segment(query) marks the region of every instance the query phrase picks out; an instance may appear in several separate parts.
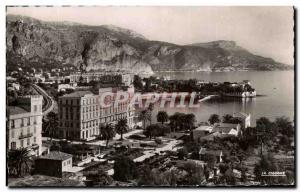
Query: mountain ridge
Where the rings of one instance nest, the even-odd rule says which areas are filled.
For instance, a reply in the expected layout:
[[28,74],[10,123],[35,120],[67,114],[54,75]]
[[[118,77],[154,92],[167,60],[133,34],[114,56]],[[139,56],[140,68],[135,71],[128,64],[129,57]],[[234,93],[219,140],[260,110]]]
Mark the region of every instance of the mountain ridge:
[[18,63],[22,66],[31,65],[44,66],[61,67],[61,65],[72,65],[81,70],[85,71],[109,69],[111,70],[126,69],[136,73],[151,73],[154,71],[224,71],[247,70],[283,70],[292,69],[292,66],[287,65],[277,62],[272,59],[256,55],[239,46],[233,41],[228,41],[222,40],[203,43],[197,43],[186,45],[179,45],[166,42],[149,40],[142,35],[132,30],[112,25],[105,25],[95,26],[66,21],[62,22],[46,22],[31,17],[12,15],[7,15],[7,27],[6,31],[7,53],[7,64],[12,65]]

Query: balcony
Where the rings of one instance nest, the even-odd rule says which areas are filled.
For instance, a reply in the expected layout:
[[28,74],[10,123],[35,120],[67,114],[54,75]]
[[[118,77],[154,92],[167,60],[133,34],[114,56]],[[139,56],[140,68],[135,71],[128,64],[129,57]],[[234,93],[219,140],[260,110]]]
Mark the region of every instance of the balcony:
[[21,134],[19,137],[19,139],[22,139],[32,137],[34,135],[31,133],[27,133],[29,134]]

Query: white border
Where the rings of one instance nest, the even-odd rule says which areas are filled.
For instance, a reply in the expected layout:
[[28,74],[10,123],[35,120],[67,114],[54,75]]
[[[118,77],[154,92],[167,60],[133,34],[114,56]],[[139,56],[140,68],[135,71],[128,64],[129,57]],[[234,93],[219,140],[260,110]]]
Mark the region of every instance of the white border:
[[[93,0],[1,0],[0,5],[0,24],[1,28],[0,33],[0,96],[0,115],[1,126],[0,143],[0,179],[0,191],[11,191],[12,189],[7,188],[5,185],[6,178],[5,153],[5,104],[5,63],[5,51],[6,47],[5,38],[5,31],[6,5],[54,5],[58,6],[63,5],[72,5],[76,6],[79,5],[92,6],[96,5],[101,6],[113,5],[114,6],[123,6],[121,5],[130,6],[201,6],[265,6],[290,6],[294,5],[298,10],[298,15],[299,17],[300,1],[298,0],[207,0],[203,1],[191,0],[124,0],[111,0],[107,1]],[[139,191],[142,189],[99,189],[102,191]],[[38,190],[49,191],[61,191],[61,189],[19,189],[18,191]],[[175,190],[171,188],[172,189],[145,189],[148,191]],[[298,158],[297,167],[297,173],[298,173],[299,161],[299,148],[297,145],[297,154]],[[267,191],[282,190],[282,189],[267,188],[262,190]],[[222,189],[215,188],[206,190],[226,190],[226,188],[220,188]],[[85,191],[88,189],[82,188],[80,189],[76,189],[76,191]],[[300,88],[298,78],[297,76],[298,87],[297,85],[297,91]],[[297,175],[297,183],[299,186],[299,173]],[[297,130],[297,137],[299,140],[299,130]],[[299,123],[299,112],[298,110],[297,119]],[[191,191],[195,189],[184,189],[186,191]],[[254,189],[250,188],[245,191],[251,191]],[[296,23],[299,27],[299,18]],[[297,71],[299,77],[299,68]],[[232,190],[232,188],[228,188],[228,190]],[[233,189],[237,191],[241,189]],[[74,190],[72,189],[64,189],[67,190]],[[202,189],[196,189],[197,190],[204,190]]]

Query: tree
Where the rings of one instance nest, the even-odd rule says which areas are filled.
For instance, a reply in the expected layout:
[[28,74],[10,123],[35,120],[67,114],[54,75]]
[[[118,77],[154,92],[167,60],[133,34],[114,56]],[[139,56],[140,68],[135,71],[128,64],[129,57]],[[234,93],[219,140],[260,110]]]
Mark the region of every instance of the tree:
[[109,140],[110,140],[115,136],[115,132],[114,127],[110,124],[101,124],[99,125],[100,135],[101,137],[106,140],[106,147],[108,146]]
[[137,175],[137,169],[135,164],[134,161],[127,157],[121,156],[116,159],[115,158],[114,167],[114,173],[113,178],[116,180],[121,181],[125,181],[125,182],[129,180],[134,179]]
[[142,79],[137,75],[134,75],[134,77],[133,84],[136,89],[141,90],[143,89]]
[[216,156],[212,154],[208,154],[207,157],[206,161],[207,159],[207,164],[208,168],[213,169],[214,168],[217,161],[217,160]]
[[179,113],[177,112],[172,115],[170,116],[169,117],[171,128],[171,130],[175,131],[180,127],[183,122],[182,119],[184,118],[181,118],[185,115],[183,113]]
[[8,151],[8,159],[7,161],[9,169],[9,174],[14,174],[18,176],[22,176],[30,171],[30,164],[29,164],[32,160],[30,154],[29,155],[29,150],[25,148],[22,148],[20,149]]
[[255,177],[257,181],[261,182],[261,184],[274,184],[275,182],[275,177],[267,176],[262,176],[262,174],[264,174],[268,175],[268,172],[274,172],[278,171],[278,169],[274,159],[271,155],[267,154],[269,155],[262,155],[261,158],[260,162],[256,164],[255,165],[254,171]]
[[113,180],[107,173],[107,172],[102,169],[98,169],[100,170],[93,171],[89,171],[84,173],[85,177],[86,175],[87,180],[92,180],[93,182],[93,187],[95,182],[96,184],[96,186],[100,186],[101,188],[101,186],[110,185],[113,181]]
[[155,137],[159,135],[160,131],[160,126],[157,124],[153,124],[148,126],[147,127],[144,133],[144,134],[151,139],[153,137]]
[[194,128],[194,123],[196,122],[195,117],[195,115],[191,113],[189,114],[184,115],[184,123],[186,127],[186,129],[188,129],[191,133],[193,126]]
[[261,156],[263,153],[263,145],[272,139],[272,135],[277,135],[277,133],[274,133],[274,125],[269,119],[265,117],[260,117],[256,122],[256,131],[257,137],[260,141],[261,147]]
[[198,165],[194,162],[190,161],[184,163],[183,168],[186,172],[187,170],[188,176],[187,175],[186,179],[183,184],[186,185],[198,185],[202,184],[203,181],[205,181],[205,177],[204,170],[202,167],[203,166]]
[[145,130],[146,126],[145,128],[146,124],[147,119],[148,120],[150,120],[151,117],[150,116],[147,110],[142,110],[144,111],[141,111],[139,115],[139,119],[143,121],[144,129]]
[[278,129],[278,130],[280,133],[289,137],[292,137],[294,134],[294,128],[291,121],[290,121],[288,117],[286,117],[282,116],[284,117],[279,117],[275,119],[275,124]]
[[227,114],[223,116],[223,123],[228,123],[232,120],[233,116],[229,114]]
[[123,140],[123,133],[127,132],[128,128],[127,119],[125,118],[121,118],[123,119],[119,119],[115,127],[117,133],[121,135],[121,140]]
[[212,114],[209,118],[208,120],[210,124],[213,124],[221,122],[220,121],[219,115],[216,114]]
[[162,123],[163,125],[165,121],[166,123],[168,120],[168,114],[164,111],[159,111],[157,115],[157,121]]
[[56,131],[58,127],[58,118],[57,114],[53,112],[49,112],[47,115],[48,122],[47,120],[45,128],[45,132],[50,138],[51,141],[55,133],[55,129]]
[[183,157],[187,157],[188,153],[187,149],[184,147],[177,150],[177,152],[178,158],[182,160],[185,158]]

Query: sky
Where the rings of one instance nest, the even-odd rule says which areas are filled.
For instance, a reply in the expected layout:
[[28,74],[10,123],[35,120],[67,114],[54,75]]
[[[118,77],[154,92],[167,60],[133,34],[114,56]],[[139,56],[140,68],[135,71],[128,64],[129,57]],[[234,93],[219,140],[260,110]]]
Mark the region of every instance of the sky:
[[277,61],[287,64],[294,64],[293,56],[294,48],[293,40],[294,36],[293,27],[294,23],[293,18],[293,7],[195,7],[128,7],[124,6],[88,7],[73,7],[7,7],[7,14],[15,14],[28,16],[47,21],[71,21],[91,25],[114,25],[133,30],[141,34],[150,40],[164,41],[181,45],[219,40],[231,40],[255,54],[272,58]]

